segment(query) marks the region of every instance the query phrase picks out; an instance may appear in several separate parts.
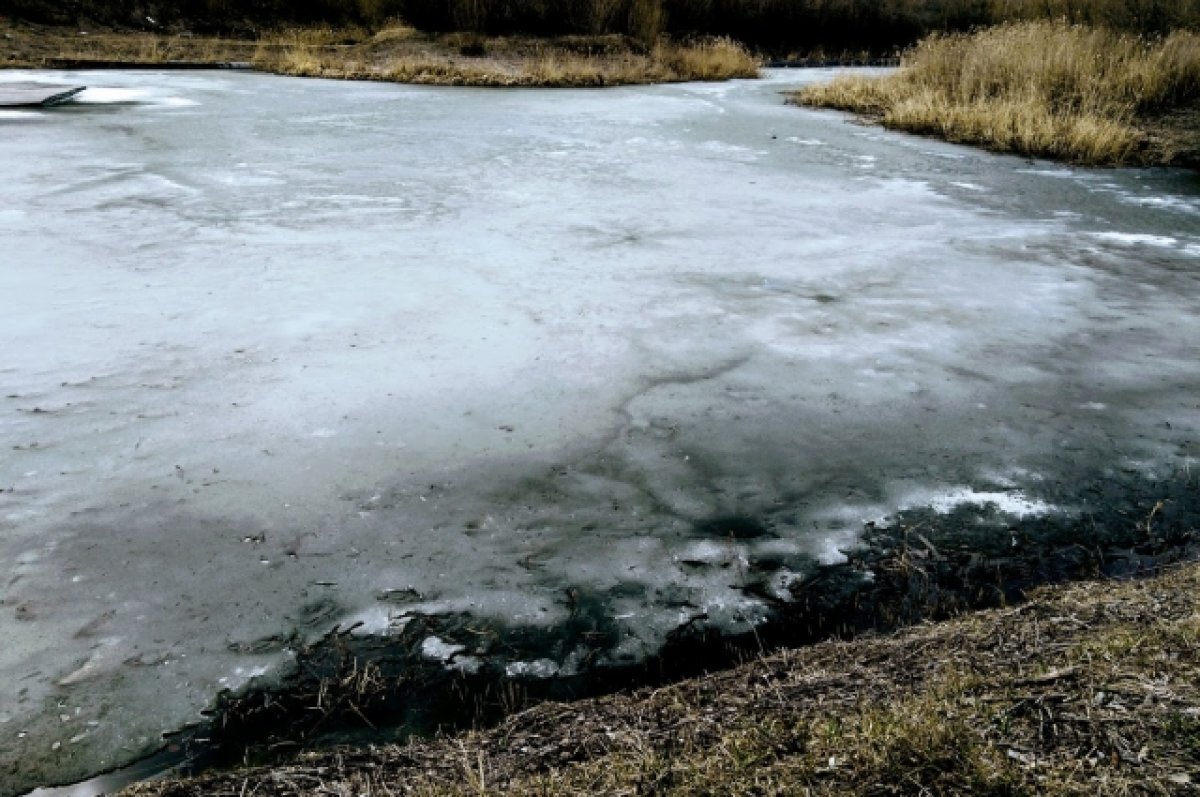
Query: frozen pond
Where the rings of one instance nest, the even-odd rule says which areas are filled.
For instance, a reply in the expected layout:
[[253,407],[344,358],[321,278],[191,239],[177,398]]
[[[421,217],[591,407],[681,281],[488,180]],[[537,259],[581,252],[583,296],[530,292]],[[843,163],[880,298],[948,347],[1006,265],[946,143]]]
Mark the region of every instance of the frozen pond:
[[[584,91],[483,91],[295,80],[248,74],[93,73],[51,77],[91,86],[79,105],[50,112],[0,112],[0,639],[0,795],[82,777],[157,749],[161,733],[191,723],[218,693],[285,666],[295,644],[341,624],[383,634],[413,613],[465,611],[535,628],[563,623],[584,593],[621,629],[621,640],[594,663],[628,661],[655,651],[669,631],[695,618],[732,632],[762,621],[772,594],[853,544],[863,525],[909,507],[990,503],[1011,518],[1088,511],[1070,485],[1110,469],[1151,479],[1187,478],[1200,418],[1200,181],[1184,172],[1079,170],[987,154],[850,124],[842,115],[784,107],[779,91],[829,72],[775,72],[758,82]],[[515,675],[571,671],[582,657],[512,662]],[[756,593],[741,588],[743,562],[773,561]],[[449,645],[430,637],[427,655],[450,657]]]

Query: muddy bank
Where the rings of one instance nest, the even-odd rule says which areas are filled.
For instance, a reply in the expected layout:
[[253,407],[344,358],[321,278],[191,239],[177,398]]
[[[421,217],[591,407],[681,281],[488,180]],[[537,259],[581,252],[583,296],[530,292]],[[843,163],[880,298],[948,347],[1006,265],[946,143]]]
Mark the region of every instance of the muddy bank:
[[[1079,579],[1137,579],[1200,556],[1200,509],[1195,483],[1186,477],[1145,484],[1110,476],[1082,487],[1074,516],[1053,515],[1014,523],[994,505],[964,504],[946,515],[930,510],[904,512],[885,525],[868,524],[845,563],[819,567],[787,584],[785,597],[769,584],[784,564],[768,558],[746,557],[739,541],[771,535],[769,518],[717,517],[701,531],[728,542],[729,560],[718,564],[741,589],[771,604],[771,616],[749,633],[729,635],[710,627],[702,611],[672,634],[658,656],[624,665],[613,654],[621,645],[621,630],[612,620],[611,595],[570,590],[561,597],[570,608],[570,620],[551,630],[513,626],[464,615],[397,614],[396,630],[386,637],[356,634],[354,628],[341,629],[314,645],[296,647],[296,667],[276,686],[221,696],[204,725],[170,740],[174,773],[193,775],[237,764],[287,764],[297,752],[344,744],[377,744],[489,726],[542,701],[568,701],[667,683],[733,667],[777,650],[803,647],[831,638],[854,639],[866,632],[887,632],[976,610],[1020,604],[1046,584]],[[400,591],[389,597],[398,607],[421,596]],[[192,787],[185,783],[162,792],[185,795]],[[852,657],[841,663],[848,673],[862,664]]]
[[305,754],[285,764],[187,780],[142,784],[130,795],[294,795],[318,789],[335,793],[462,794],[501,791],[507,794],[689,793],[774,794],[904,794],[923,789],[936,793],[1188,794],[1200,777],[1197,753],[1200,669],[1197,603],[1200,569],[1192,563],[1140,581],[1099,581],[1034,591],[1027,603],[850,642],[829,642],[761,657],[732,670],[661,688],[573,704],[546,704],[512,717],[490,731]]

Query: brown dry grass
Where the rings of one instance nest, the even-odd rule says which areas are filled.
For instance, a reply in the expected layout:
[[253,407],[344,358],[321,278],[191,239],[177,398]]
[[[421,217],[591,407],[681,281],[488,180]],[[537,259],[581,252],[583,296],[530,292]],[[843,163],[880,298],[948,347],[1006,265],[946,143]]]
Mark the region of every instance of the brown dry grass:
[[[560,46],[552,41],[516,49],[508,39],[475,37],[470,42],[460,36],[442,37],[441,47],[381,48],[378,35],[358,47],[334,47],[294,43],[260,49],[255,58],[255,67],[275,73],[301,76],[447,85],[560,87],[606,86],[701,80],[711,81],[757,77],[759,62],[742,47],[728,38],[688,43],[661,42],[645,54],[636,48],[604,46],[597,52],[580,52],[577,46]],[[388,36],[383,42],[396,42],[396,36]]]
[[434,740],[311,753],[285,765],[133,786],[126,797],[191,797],[195,795],[464,795],[725,794],[732,795],[1033,794],[1106,795],[1187,793],[1200,779],[1200,566],[1192,563],[1146,581],[1084,583],[1038,590],[1026,604],[849,642],[830,642],[759,658],[739,668],[662,688],[571,704],[544,704],[511,717],[495,729]]
[[386,81],[443,85],[577,87],[757,77],[759,61],[743,47],[726,37],[685,42],[661,41],[649,49],[624,36],[576,36],[545,39],[526,37],[485,37],[475,34],[431,35],[401,24],[392,24],[373,32],[363,28],[296,28],[268,33],[252,41],[214,37],[103,33],[82,36],[69,31],[32,31],[0,22],[0,29],[16,54],[6,65],[14,67],[52,66],[95,61],[152,66],[178,62],[197,64],[247,63],[262,71],[295,76]]
[[1139,123],[1142,118],[1200,100],[1200,34],[1176,31],[1160,41],[1057,22],[1010,23],[971,34],[933,36],[918,44],[904,59],[901,72],[882,78],[846,77],[801,91],[794,97],[798,103],[851,110],[877,118],[886,126],[1008,152],[1051,157],[1087,164],[1169,162],[1174,155],[1168,142],[1153,142]]

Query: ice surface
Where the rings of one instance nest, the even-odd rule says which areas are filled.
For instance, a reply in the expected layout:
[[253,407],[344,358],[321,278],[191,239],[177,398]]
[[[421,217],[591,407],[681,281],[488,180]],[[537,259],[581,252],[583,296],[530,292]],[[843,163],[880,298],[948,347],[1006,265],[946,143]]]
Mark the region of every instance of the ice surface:
[[[567,620],[566,590],[595,594],[624,635],[612,661],[646,656],[696,608],[733,631],[761,621],[768,609],[728,576],[756,556],[786,559],[770,589],[853,546],[865,519],[888,517],[919,495],[933,508],[979,502],[1016,514],[1053,508],[1041,491],[1101,462],[1137,461],[1168,469],[1197,426],[1196,181],[1173,171],[1094,173],[1044,166],[851,125],[841,115],[783,106],[778,91],[829,72],[774,72],[761,82],[580,91],[475,91],[294,80],[247,74],[64,73],[60,80],[92,87],[76,106],[0,118],[0,340],[0,560],[6,573],[0,615],[0,793],[89,774],[156,748],[161,733],[191,723],[220,690],[270,676],[289,661],[288,638],[314,639],[340,623],[382,633],[416,612],[464,611],[546,629]],[[576,661],[513,661],[514,676],[570,672]]]
[[1105,241],[1132,246],[1140,245],[1156,247],[1174,247],[1179,242],[1173,237],[1169,236],[1113,232],[1098,232],[1092,235],[1097,238]]

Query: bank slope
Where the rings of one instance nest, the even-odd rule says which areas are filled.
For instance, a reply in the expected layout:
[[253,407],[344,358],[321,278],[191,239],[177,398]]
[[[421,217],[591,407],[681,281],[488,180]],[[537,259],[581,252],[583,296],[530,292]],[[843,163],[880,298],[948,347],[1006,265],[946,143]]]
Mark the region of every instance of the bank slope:
[[209,775],[198,779],[138,784],[125,792],[126,797],[331,794],[446,795],[501,793],[517,795],[670,794],[888,794],[892,793],[1053,794],[1179,793],[1200,782],[1200,566],[1190,563],[1147,580],[1090,582],[1038,589],[1026,603],[849,642],[833,641],[761,657],[738,668],[662,688],[568,704],[545,704],[513,716],[494,729],[433,740],[307,754],[286,765]]

